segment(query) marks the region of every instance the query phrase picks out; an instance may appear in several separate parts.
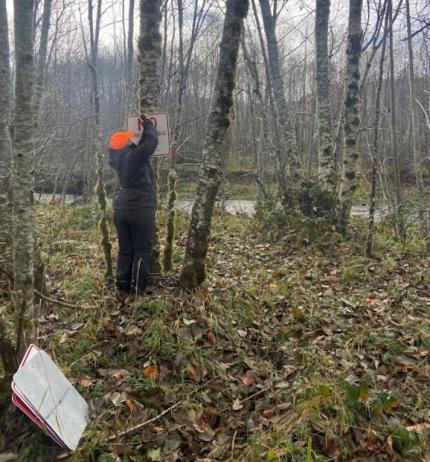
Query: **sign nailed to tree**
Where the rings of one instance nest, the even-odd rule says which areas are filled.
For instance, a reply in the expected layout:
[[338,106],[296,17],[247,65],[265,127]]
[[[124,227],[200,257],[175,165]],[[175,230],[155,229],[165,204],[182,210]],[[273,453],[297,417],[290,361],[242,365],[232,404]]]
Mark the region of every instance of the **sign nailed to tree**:
[[[169,120],[168,113],[164,112],[157,113],[154,113],[148,116],[156,128],[159,136],[159,143],[153,157],[170,156],[170,143]],[[125,127],[126,125],[126,130],[130,130],[134,132],[136,138],[140,138],[143,128],[143,121],[139,115],[130,115],[126,117]]]

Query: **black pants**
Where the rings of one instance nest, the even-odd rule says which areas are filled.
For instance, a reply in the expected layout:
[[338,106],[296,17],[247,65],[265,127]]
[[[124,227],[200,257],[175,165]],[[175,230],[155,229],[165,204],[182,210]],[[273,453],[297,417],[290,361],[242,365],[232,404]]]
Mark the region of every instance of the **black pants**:
[[143,290],[147,286],[150,281],[150,266],[154,236],[155,228],[155,208],[150,207],[133,210],[115,210],[114,215],[114,221],[117,232],[119,244],[119,250],[117,266],[117,287],[119,290],[129,292],[134,284],[137,289]]

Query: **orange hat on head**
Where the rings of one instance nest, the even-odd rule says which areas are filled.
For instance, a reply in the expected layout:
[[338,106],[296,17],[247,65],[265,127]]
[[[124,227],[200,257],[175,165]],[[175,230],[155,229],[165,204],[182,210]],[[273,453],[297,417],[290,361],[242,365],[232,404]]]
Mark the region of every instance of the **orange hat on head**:
[[109,146],[111,148],[115,150],[119,150],[125,148],[128,144],[130,140],[134,135],[133,131],[129,131],[123,132],[120,131],[113,133],[110,139]]

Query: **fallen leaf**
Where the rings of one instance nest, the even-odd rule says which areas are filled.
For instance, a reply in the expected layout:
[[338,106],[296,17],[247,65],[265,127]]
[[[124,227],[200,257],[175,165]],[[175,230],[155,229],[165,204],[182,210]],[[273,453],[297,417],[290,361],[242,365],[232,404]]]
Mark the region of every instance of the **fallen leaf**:
[[243,404],[241,402],[240,398],[238,398],[233,402],[232,409],[233,411],[237,411],[243,408]]
[[79,380],[79,383],[82,387],[87,388],[91,386],[92,382],[89,378],[85,377]]
[[136,412],[138,408],[134,401],[132,400],[126,399],[125,402],[126,405],[129,409],[132,414]]
[[253,384],[255,380],[254,375],[254,373],[250,370],[248,370],[241,378],[242,383],[247,386],[249,386]]
[[272,418],[274,414],[273,409],[267,409],[269,410],[264,410],[262,413],[263,416],[267,419],[268,419]]
[[144,368],[144,375],[152,379],[157,379],[159,375],[159,373],[157,365],[151,365]]
[[207,335],[208,344],[209,343],[213,345],[216,343],[216,339],[212,331],[209,331]]
[[196,370],[192,364],[190,363],[189,363],[186,368],[186,371],[189,377],[190,378],[195,381],[197,380],[197,374]]

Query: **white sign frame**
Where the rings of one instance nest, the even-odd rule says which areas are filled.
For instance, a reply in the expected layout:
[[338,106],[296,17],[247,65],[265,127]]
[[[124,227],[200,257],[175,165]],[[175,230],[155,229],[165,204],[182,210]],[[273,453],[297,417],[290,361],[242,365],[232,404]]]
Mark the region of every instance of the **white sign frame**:
[[[147,116],[154,124],[157,130],[159,138],[159,143],[152,157],[166,157],[170,156],[171,152],[170,125],[169,120],[169,116],[167,112],[157,112]],[[142,120],[139,114],[135,114],[131,115],[127,115],[125,121],[125,127],[127,131],[129,130],[135,133],[134,141],[138,142],[142,134],[143,126]]]

